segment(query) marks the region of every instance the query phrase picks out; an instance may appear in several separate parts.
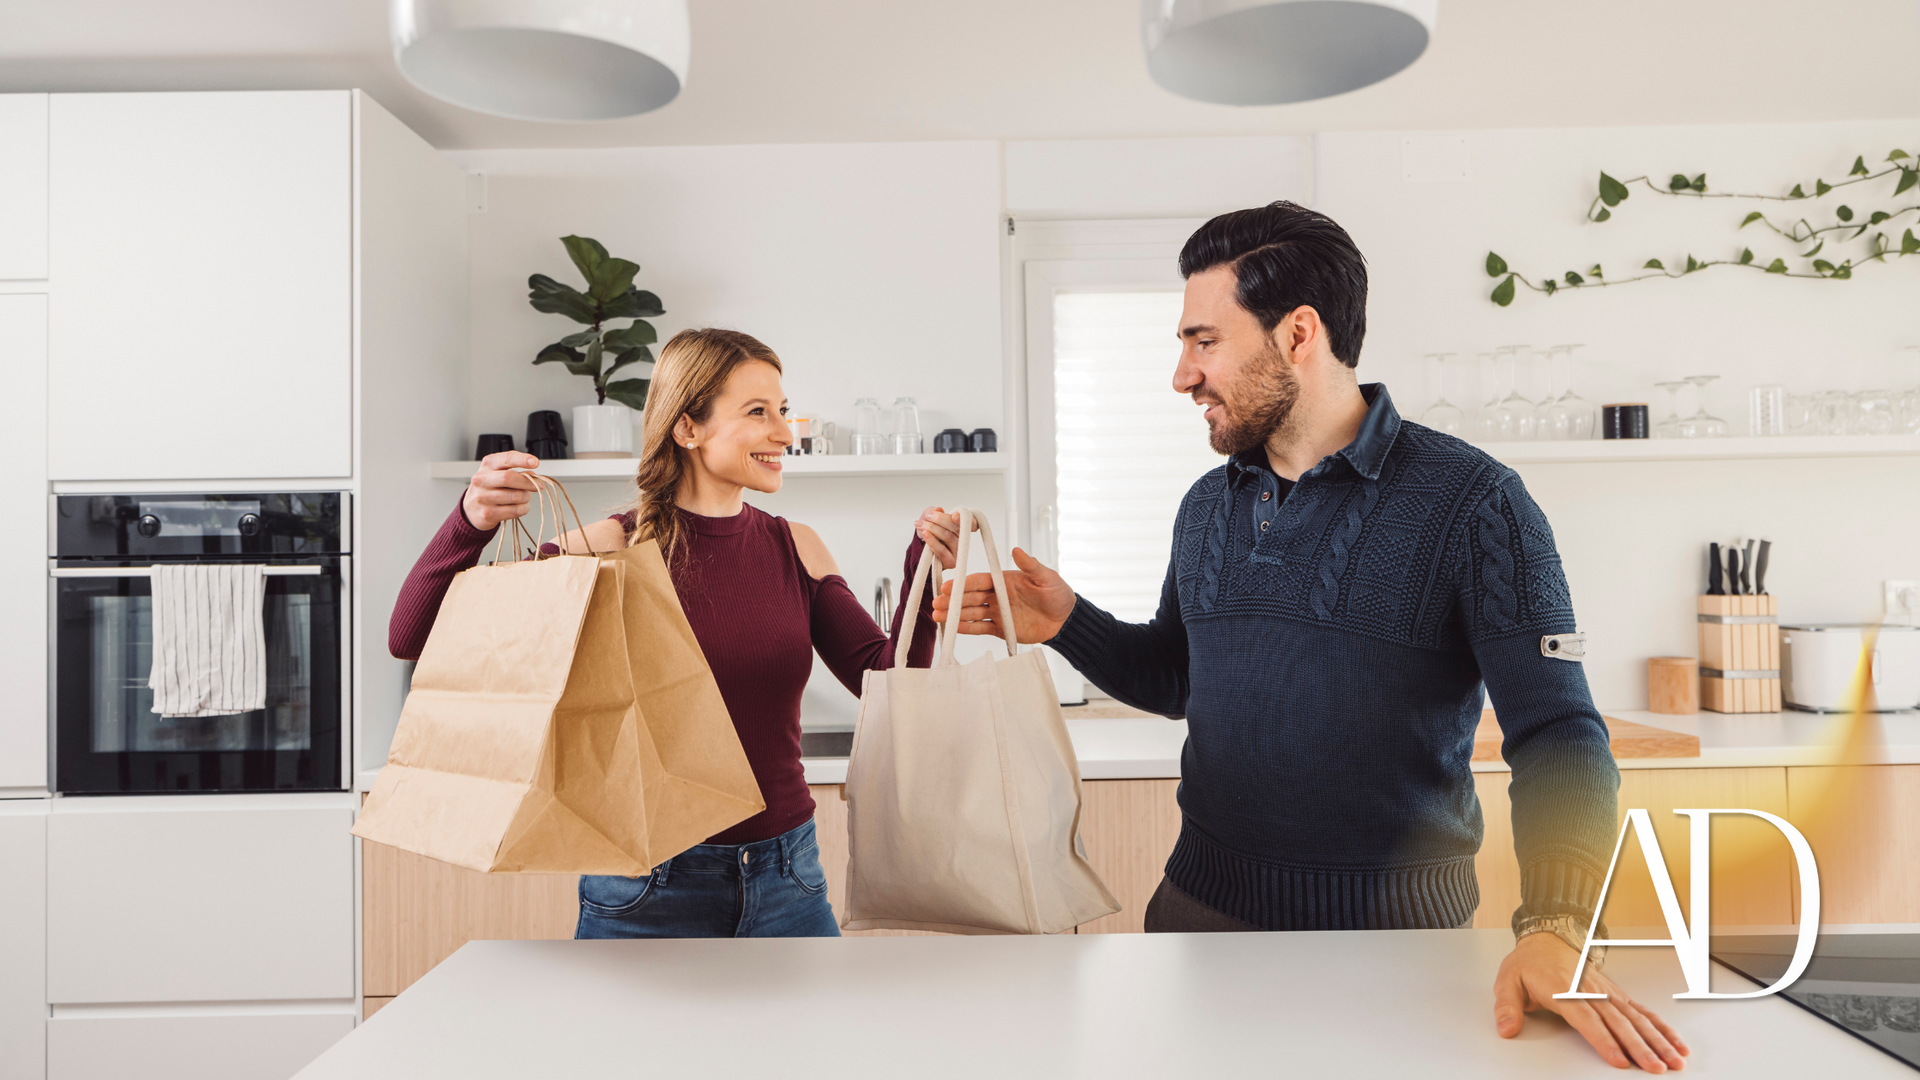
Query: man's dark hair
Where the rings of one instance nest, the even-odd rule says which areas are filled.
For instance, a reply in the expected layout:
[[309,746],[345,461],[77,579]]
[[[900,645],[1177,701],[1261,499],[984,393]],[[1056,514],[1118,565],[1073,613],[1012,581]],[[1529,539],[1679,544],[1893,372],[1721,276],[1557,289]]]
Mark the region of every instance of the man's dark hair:
[[1237,277],[1237,302],[1271,332],[1288,313],[1302,305],[1314,307],[1326,329],[1332,355],[1351,368],[1356,367],[1365,331],[1367,272],[1364,258],[1345,230],[1327,216],[1286,201],[1276,201],[1266,206],[1227,213],[1211,219],[1191,236],[1180,254],[1180,270],[1185,278],[1226,264]]

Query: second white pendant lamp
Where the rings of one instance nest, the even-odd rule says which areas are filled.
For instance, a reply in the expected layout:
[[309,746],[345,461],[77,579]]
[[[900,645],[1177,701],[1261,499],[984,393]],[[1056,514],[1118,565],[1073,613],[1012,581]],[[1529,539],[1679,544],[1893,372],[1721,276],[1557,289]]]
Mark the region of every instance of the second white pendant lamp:
[[1163,88],[1185,97],[1215,104],[1264,105],[1298,102],[1333,96],[1379,82],[1411,65],[1425,50],[1436,25],[1439,0],[1141,0],[1142,37],[1150,75]]
[[691,49],[687,0],[390,0],[390,30],[396,61],[405,77],[421,90],[449,103],[492,115],[536,121],[591,121],[621,118],[651,111],[672,102],[685,83]]

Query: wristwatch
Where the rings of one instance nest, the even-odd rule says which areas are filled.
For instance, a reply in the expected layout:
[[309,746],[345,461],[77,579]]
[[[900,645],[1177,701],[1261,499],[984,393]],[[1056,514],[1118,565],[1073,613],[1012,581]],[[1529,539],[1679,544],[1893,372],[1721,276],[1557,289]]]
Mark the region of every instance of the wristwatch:
[[[1573,915],[1535,915],[1522,918],[1517,913],[1512,924],[1516,941],[1533,933],[1550,932],[1566,943],[1577,953],[1585,948],[1588,922]],[[1604,944],[1597,943],[1606,937],[1606,928],[1602,925],[1595,929],[1596,944],[1588,953],[1588,965],[1597,970],[1603,966],[1607,948]]]

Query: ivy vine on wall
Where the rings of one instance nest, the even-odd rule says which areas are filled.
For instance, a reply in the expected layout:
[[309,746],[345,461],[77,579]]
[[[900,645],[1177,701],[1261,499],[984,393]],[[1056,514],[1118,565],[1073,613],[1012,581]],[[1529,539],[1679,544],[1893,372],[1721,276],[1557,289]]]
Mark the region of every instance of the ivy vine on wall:
[[[1920,241],[1909,222],[1896,242],[1888,235],[1910,215],[1920,215],[1920,202],[1905,206],[1892,205],[1920,183],[1920,159],[1902,149],[1893,149],[1876,172],[1859,155],[1844,178],[1833,182],[1816,178],[1810,194],[1801,183],[1781,195],[1709,191],[1705,174],[1673,174],[1664,187],[1645,175],[1621,182],[1603,171],[1586,215],[1589,222],[1607,223],[1637,185],[1658,196],[1682,199],[1735,199],[1787,204],[1820,200],[1844,189],[1891,178],[1891,192],[1877,197],[1862,187],[1855,202],[1886,200],[1882,206],[1857,210],[1851,203],[1834,206],[1830,221],[1816,226],[1810,216],[1785,207],[1748,212],[1736,231],[1758,223],[1793,245],[1813,245],[1795,256],[1794,264],[1779,256],[1763,264],[1748,246],[1729,258],[1702,259],[1688,253],[1684,266],[1668,267],[1660,258],[1650,258],[1629,276],[1608,278],[1599,264],[1535,280],[1512,268],[1499,254],[1488,252],[1484,266],[1489,277],[1499,279],[1488,297],[1502,308],[1512,303],[1518,285],[1550,296],[1564,290],[1608,287],[1649,280],[1674,280],[1721,265],[1790,277],[1845,281],[1865,265],[1920,254]],[[1871,233],[1872,237],[1852,251],[1840,251]]]

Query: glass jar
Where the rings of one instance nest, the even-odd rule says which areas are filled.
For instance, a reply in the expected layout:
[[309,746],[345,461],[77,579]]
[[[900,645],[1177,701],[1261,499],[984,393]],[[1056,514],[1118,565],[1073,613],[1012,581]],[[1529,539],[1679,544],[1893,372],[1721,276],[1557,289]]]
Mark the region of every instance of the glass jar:
[[876,398],[864,397],[855,402],[855,428],[852,438],[851,451],[857,455],[890,453],[890,441],[881,429],[881,407]]
[[896,399],[893,408],[892,449],[894,454],[918,454],[924,452],[917,404],[914,398],[904,396]]

